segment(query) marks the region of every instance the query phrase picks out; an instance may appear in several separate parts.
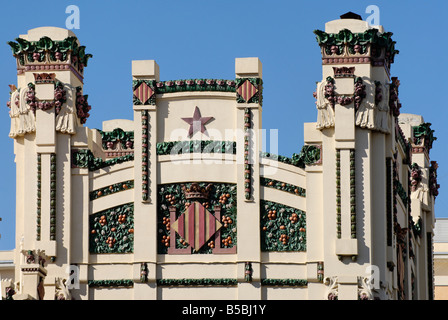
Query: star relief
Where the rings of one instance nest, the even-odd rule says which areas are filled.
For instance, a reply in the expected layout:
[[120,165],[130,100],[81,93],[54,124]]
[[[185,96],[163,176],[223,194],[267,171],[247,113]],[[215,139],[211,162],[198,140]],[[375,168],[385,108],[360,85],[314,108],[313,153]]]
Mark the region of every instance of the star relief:
[[202,117],[199,108],[196,106],[193,116],[194,117],[188,118],[181,118],[190,125],[188,133],[189,138],[190,137],[194,135],[197,132],[206,133],[204,134],[208,135],[206,130],[205,125],[207,123],[211,120],[215,118],[211,117]]

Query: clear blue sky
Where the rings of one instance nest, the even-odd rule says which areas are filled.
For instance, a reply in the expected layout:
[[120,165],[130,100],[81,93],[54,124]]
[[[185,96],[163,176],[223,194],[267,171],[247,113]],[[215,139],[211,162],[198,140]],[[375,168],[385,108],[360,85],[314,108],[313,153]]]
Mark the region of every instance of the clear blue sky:
[[[93,56],[85,70],[84,94],[88,94],[92,110],[86,125],[92,128],[102,128],[102,121],[118,118],[132,119],[131,60],[155,59],[159,65],[161,81],[191,78],[234,78],[234,59],[238,57],[259,57],[263,64],[264,95],[263,100],[263,127],[267,129],[279,129],[279,154],[289,156],[299,151],[303,144],[303,123],[316,121],[316,110],[312,94],[315,89],[315,82],[322,80],[320,51],[313,33],[314,29],[324,29],[325,22],[339,18],[341,14],[351,11],[358,13],[365,19],[370,15],[365,12],[368,5],[377,5],[380,10],[380,22],[386,30],[394,33],[393,39],[397,42],[396,48],[400,50],[391,69],[392,76],[397,76],[401,80],[400,93],[403,113],[422,114],[426,122],[431,122],[437,138],[430,157],[439,162],[438,180],[441,185],[436,203],[436,217],[447,217],[445,191],[447,156],[446,140],[448,127],[443,124],[448,115],[447,106],[442,94],[447,91],[443,78],[448,74],[446,53],[448,49],[445,32],[448,1],[353,1],[245,0],[183,0],[71,1],[23,0],[19,4],[13,1],[2,1],[0,13],[0,58],[2,75],[0,79],[0,147],[3,153],[0,158],[2,181],[0,185],[1,216],[0,229],[0,250],[14,249],[15,225],[15,169],[12,139],[8,137],[10,122],[6,102],[9,98],[9,84],[16,84],[15,60],[7,43],[33,28],[44,26],[64,27],[68,16],[65,12],[68,5],[77,5],[80,10],[80,29],[74,31],[82,43]],[[29,201],[35,201],[32,194]]]

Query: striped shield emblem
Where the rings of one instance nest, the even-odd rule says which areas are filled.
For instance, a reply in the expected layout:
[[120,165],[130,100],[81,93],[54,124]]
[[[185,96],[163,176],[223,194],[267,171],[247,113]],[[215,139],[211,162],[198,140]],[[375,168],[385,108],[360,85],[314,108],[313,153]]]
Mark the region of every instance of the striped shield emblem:
[[151,98],[154,93],[153,89],[150,87],[144,82],[143,81],[134,91],[134,95],[144,104]]
[[203,205],[196,201],[195,200],[188,208],[171,226],[187,243],[197,251],[223,226]]
[[247,103],[258,91],[257,87],[256,87],[248,80],[246,80],[242,85],[238,87],[237,92]]

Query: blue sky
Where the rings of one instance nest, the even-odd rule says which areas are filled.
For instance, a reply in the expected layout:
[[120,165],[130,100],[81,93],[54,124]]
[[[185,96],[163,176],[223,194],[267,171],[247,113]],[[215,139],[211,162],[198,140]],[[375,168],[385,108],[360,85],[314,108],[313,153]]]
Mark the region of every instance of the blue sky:
[[[118,118],[132,119],[131,61],[153,59],[160,65],[160,80],[170,80],[192,78],[216,78],[233,79],[235,57],[259,57],[263,64],[264,95],[263,100],[263,127],[267,129],[279,129],[279,154],[289,156],[299,151],[303,144],[303,123],[316,121],[316,110],[312,94],[315,89],[315,82],[321,80],[321,64],[320,51],[313,33],[314,29],[324,29],[325,22],[332,20],[349,11],[358,12],[365,20],[370,14],[365,12],[368,5],[377,5],[380,10],[380,22],[386,30],[394,33],[393,38],[399,51],[390,74],[401,79],[400,96],[403,113],[422,114],[426,122],[430,122],[438,138],[431,153],[431,158],[439,163],[438,180],[441,185],[436,203],[436,217],[448,217],[448,213],[444,209],[448,204],[444,194],[447,171],[445,157],[448,151],[445,146],[448,128],[445,124],[448,113],[442,93],[447,91],[443,78],[448,73],[446,53],[448,46],[445,21],[448,10],[448,1],[354,1],[244,0],[187,0],[70,1],[24,1],[18,3],[11,1],[2,1],[0,13],[0,56],[2,76],[0,80],[0,147],[2,151],[0,162],[3,182],[0,186],[0,200],[3,208],[0,212],[0,250],[14,249],[15,197],[15,169],[12,139],[8,137],[10,122],[6,102],[9,98],[9,84],[16,84],[15,60],[7,43],[30,29],[43,26],[65,27],[67,17],[66,6],[74,4],[80,8],[80,29],[74,31],[87,52],[93,54],[85,73],[84,93],[88,95],[92,110],[86,125],[92,128],[102,128],[102,121]],[[30,201],[34,201],[34,195],[30,195]]]

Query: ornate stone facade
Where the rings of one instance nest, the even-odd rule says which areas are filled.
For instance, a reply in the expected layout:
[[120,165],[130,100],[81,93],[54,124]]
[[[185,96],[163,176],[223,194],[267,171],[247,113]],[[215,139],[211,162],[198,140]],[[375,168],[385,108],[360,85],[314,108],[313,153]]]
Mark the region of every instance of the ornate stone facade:
[[430,250],[434,215],[433,204],[438,193],[437,164],[430,161],[429,154],[435,140],[434,131],[419,116],[402,114],[398,96],[399,80],[390,76],[390,69],[397,51],[390,32],[372,28],[352,15],[328,22],[324,31],[315,31],[322,55],[323,80],[317,83],[316,93],[317,121],[304,124],[304,146],[290,157],[261,152],[261,134],[263,91],[262,66],[258,58],[236,58],[234,79],[189,79],[160,81],[158,64],[153,60],[133,61],[131,90],[134,120],[106,120],[101,131],[86,127],[92,109],[84,92],[83,72],[90,57],[71,31],[55,28],[38,28],[10,43],[17,65],[18,83],[10,86],[11,136],[14,140],[17,171],[17,248],[8,254],[12,261],[8,274],[2,269],[2,294],[6,299],[182,299],[186,298],[230,300],[239,299],[430,299],[433,279],[425,271],[432,254]]

